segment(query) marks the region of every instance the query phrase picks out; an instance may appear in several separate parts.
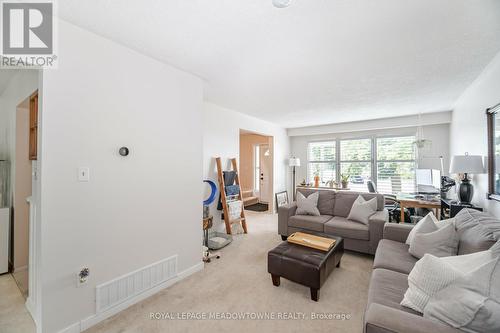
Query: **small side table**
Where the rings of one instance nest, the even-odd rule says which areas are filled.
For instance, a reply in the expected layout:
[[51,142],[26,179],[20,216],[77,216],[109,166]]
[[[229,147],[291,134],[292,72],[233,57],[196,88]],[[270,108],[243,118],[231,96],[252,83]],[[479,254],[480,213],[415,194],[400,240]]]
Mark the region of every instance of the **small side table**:
[[204,241],[204,246],[208,247],[208,233],[209,229],[213,226],[213,216],[208,216],[207,218],[203,218],[203,223]]
[[220,254],[218,252],[211,254],[209,249],[208,248],[208,240],[209,230],[213,225],[213,216],[208,216],[207,218],[203,218],[203,224],[202,224],[204,235],[203,243],[206,248],[206,250],[204,250],[203,257],[203,261],[207,263],[211,262],[211,259],[214,258],[218,259],[220,258]]
[[[442,218],[452,218],[456,216],[461,210],[465,208],[469,208],[480,211],[483,211],[483,208],[476,206],[472,205],[460,204],[459,202],[448,199],[441,199],[442,213]],[[448,214],[444,213],[448,211]]]

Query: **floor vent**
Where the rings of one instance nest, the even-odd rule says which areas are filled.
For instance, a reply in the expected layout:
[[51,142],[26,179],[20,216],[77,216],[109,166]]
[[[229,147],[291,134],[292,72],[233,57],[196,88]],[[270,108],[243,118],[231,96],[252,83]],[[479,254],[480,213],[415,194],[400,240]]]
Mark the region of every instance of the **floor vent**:
[[175,255],[120,277],[100,285],[96,286],[96,312],[99,313],[107,310],[124,302],[177,276],[177,255]]

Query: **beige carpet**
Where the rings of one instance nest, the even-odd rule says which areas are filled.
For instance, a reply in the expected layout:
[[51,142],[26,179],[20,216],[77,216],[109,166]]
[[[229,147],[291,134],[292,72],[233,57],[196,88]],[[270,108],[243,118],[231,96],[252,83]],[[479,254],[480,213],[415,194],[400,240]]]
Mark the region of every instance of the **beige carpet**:
[[[310,289],[283,279],[280,287],[274,287],[267,271],[267,251],[282,242],[277,233],[277,216],[264,213],[247,212],[249,234],[235,236],[234,242],[222,251],[222,258],[205,265],[205,269],[144,301],[135,305],[92,328],[86,332],[114,332],[118,333],[135,332],[297,332],[362,332],[362,319],[366,301],[373,257],[348,252],[344,254],[340,268],[334,270],[321,290],[319,302],[310,301]],[[150,319],[150,313],[171,313],[176,316],[180,313],[195,313],[208,315],[212,313],[258,313],[278,316],[283,313],[300,313],[299,316],[305,315],[307,319],[287,320],[256,320],[252,319],[238,320],[208,320]],[[329,319],[311,320],[311,313],[342,314],[349,316],[348,320]]]
[[35,333],[35,326],[33,321],[25,306],[25,300],[14,279],[11,274],[5,274],[0,276],[0,333]]

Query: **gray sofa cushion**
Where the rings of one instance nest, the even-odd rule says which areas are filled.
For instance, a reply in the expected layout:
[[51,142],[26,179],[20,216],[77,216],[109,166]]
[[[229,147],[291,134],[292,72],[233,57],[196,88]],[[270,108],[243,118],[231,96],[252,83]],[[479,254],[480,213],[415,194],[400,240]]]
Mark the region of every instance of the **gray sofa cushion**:
[[459,255],[472,253],[489,249],[496,241],[500,239],[500,221],[486,213],[470,209],[462,209],[455,217],[455,226],[460,238],[458,253]]
[[326,190],[308,189],[300,188],[296,190],[306,196],[306,197],[312,193],[319,192],[319,197],[317,207],[319,210],[321,215],[334,215],[334,210],[333,212],[335,201],[335,195],[336,195],[335,191]]
[[335,216],[329,221],[325,223],[324,228],[324,232],[328,234],[339,236],[351,239],[369,240],[369,230],[368,225],[363,224],[358,222],[351,221],[343,217]]
[[328,215],[313,216],[305,215],[296,215],[289,218],[289,226],[311,230],[320,232],[324,232],[324,224],[332,218],[332,216]]
[[402,306],[400,304],[408,287],[408,275],[405,274],[384,269],[375,269],[372,274],[368,296],[368,307],[371,303],[375,303],[383,305],[420,316],[422,315],[413,310]]
[[383,195],[374,193],[365,193],[346,191],[340,191],[336,193],[335,199],[335,203],[333,213],[334,211],[334,216],[346,217],[349,215],[352,205],[360,194],[365,200],[369,200],[375,197],[377,198],[377,210],[380,211],[384,209],[384,199]]
[[373,268],[382,268],[387,269],[406,274],[410,273],[418,259],[409,254],[408,250],[409,246],[404,243],[399,242],[387,239],[382,239],[378,245],[377,251],[375,255]]

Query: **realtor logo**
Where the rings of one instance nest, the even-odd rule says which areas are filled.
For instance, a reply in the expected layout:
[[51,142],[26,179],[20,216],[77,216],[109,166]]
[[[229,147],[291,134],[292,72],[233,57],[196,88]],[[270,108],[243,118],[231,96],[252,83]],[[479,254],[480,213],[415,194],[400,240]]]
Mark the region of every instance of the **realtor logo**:
[[33,67],[42,68],[50,67],[54,69],[56,65],[55,44],[54,4],[52,0],[30,0],[28,3],[20,0],[0,0],[1,6],[1,25],[2,31],[0,35],[2,39],[1,45],[2,49],[0,67],[33,68]]
[[14,54],[52,54],[53,50],[53,3],[14,3],[2,2],[3,55]]

